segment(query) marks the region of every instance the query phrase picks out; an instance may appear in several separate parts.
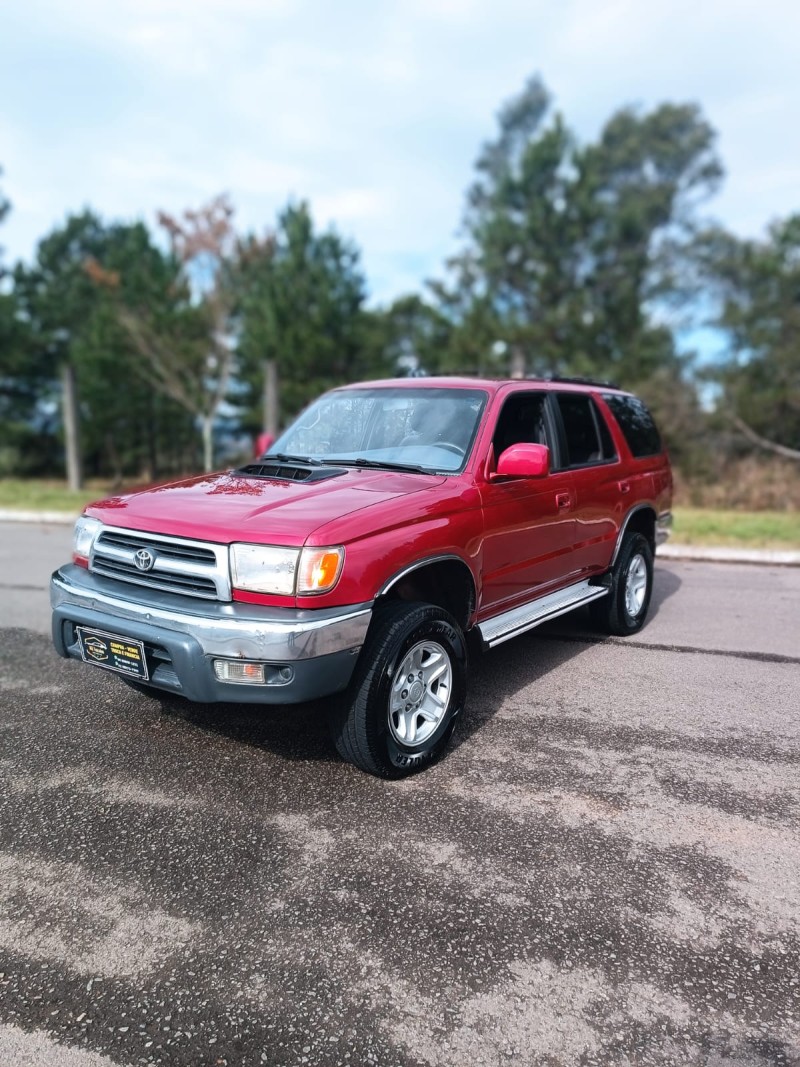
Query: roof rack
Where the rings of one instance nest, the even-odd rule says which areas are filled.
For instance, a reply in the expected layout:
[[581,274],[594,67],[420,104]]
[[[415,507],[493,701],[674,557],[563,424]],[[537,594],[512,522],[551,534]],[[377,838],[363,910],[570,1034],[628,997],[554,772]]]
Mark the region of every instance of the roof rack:
[[543,380],[557,383],[587,385],[607,388],[618,389],[622,388],[617,384],[607,380],[595,379],[584,376],[575,376],[547,375],[542,378],[541,376],[529,376],[540,378]]

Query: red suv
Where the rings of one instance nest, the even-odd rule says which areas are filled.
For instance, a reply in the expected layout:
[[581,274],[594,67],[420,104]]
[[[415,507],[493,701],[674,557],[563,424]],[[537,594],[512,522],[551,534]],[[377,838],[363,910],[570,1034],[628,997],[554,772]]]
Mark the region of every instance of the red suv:
[[104,500],[89,506],[76,524],[73,561],[52,575],[53,639],[59,653],[111,670],[152,696],[163,690],[192,700],[284,704],[330,696],[330,719],[338,753],[365,771],[396,778],[430,763],[444,750],[466,701],[468,635],[485,650],[573,609],[587,604],[598,627],[623,636],[640,630],[649,609],[655,546],[669,531],[672,482],[669,462],[650,414],[638,398],[609,385],[571,380],[498,380],[430,378],[372,382],[335,389],[312,404],[258,461],[234,470]]

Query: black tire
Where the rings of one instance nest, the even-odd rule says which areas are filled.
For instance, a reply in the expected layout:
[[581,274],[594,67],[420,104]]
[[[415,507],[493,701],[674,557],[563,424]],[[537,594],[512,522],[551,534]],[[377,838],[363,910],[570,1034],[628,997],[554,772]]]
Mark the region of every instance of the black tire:
[[[604,632],[624,637],[637,632],[642,628],[646,619],[651,599],[653,582],[653,553],[650,543],[642,534],[629,533],[624,538],[618,558],[610,573],[611,583],[609,595],[590,604],[590,610],[593,622],[597,628]],[[635,596],[626,597],[626,591],[630,591],[629,586],[638,585],[641,578],[644,579],[643,597]]]
[[[342,758],[366,772],[382,778],[398,779],[429,766],[442,754],[452,734],[466,697],[467,650],[464,635],[454,619],[438,606],[400,601],[388,601],[376,604],[370,629],[348,690],[332,709],[330,724],[335,746]],[[404,663],[409,671],[413,662],[422,669],[406,676],[410,684],[402,690],[397,671]],[[405,725],[410,731],[405,742],[400,735]],[[428,674],[434,675],[441,668],[439,676],[428,680]]]

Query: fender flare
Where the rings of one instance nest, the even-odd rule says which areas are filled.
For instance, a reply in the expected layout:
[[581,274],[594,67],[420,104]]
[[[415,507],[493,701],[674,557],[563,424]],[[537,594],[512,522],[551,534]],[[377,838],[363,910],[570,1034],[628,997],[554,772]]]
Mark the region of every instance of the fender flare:
[[471,617],[477,606],[478,591],[476,579],[471,568],[464,558],[454,553],[444,553],[442,554],[425,557],[405,566],[384,582],[375,594],[375,601],[389,593],[394,586],[409,575],[432,564],[454,562],[461,565],[469,578],[471,589],[471,601],[469,615]]
[[620,528],[617,539],[613,555],[609,566],[613,567],[615,564],[621,549],[622,543],[631,519],[634,515],[642,511],[648,511],[652,512],[654,523],[654,530],[658,517],[657,512],[654,506],[648,503],[640,503],[631,508],[627,514]]

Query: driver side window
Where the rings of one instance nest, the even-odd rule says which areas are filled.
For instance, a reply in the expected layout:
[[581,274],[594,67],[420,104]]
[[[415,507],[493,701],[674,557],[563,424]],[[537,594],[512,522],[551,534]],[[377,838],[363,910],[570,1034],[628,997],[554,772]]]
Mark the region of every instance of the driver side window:
[[520,443],[531,443],[540,444],[550,447],[546,423],[546,393],[517,393],[507,399],[500,414],[493,437],[494,457],[495,464],[504,450],[512,445]]

